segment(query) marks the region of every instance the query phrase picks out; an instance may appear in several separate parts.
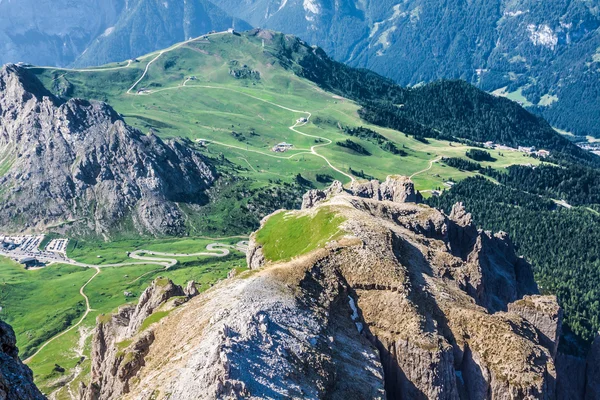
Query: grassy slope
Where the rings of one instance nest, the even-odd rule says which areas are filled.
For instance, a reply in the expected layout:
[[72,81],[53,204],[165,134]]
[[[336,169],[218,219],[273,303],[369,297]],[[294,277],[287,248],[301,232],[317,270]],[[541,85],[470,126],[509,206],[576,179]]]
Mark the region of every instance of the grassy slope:
[[271,261],[284,261],[310,252],[324,245],[328,242],[339,238],[345,234],[339,225],[345,222],[343,218],[336,214],[334,210],[320,208],[316,214],[298,216],[293,212],[281,212],[271,216],[263,227],[257,232],[256,241],[262,245],[265,258]]
[[79,294],[79,288],[93,275],[94,271],[71,266],[62,266],[58,265],[47,269],[28,271],[24,270],[22,266],[6,258],[0,258],[0,305],[2,309],[0,317],[12,325],[17,336],[21,357],[26,358],[39,344],[70,325],[72,321],[80,317],[85,308],[83,299]]
[[[49,88],[53,86],[52,80],[58,77],[72,86],[71,96],[105,100],[124,116],[127,122],[145,131],[152,129],[163,137],[200,138],[218,142],[211,144],[204,151],[213,155],[222,154],[245,170],[244,175],[266,187],[270,178],[291,181],[300,172],[305,178],[315,181],[316,174],[328,174],[347,183],[348,178],[332,170],[324,160],[306,152],[315,142],[314,138],[299,135],[288,128],[299,118],[306,117],[305,113],[285,110],[270,103],[275,103],[295,110],[313,113],[311,122],[322,121],[298,128],[301,132],[330,139],[335,143],[349,138],[339,130],[338,125],[357,126],[365,125],[357,115],[358,106],[350,101],[341,99],[323,91],[310,82],[281,67],[269,51],[277,51],[267,41],[263,49],[261,38],[223,34],[211,36],[210,42],[200,41],[189,43],[165,53],[150,66],[147,75],[135,89],[151,89],[154,93],[138,96],[126,94],[127,89],[141,76],[144,69],[157,53],[142,58],[128,69],[100,72],[71,72],[61,77],[65,71],[33,70]],[[467,148],[451,147],[445,142],[431,140],[427,146],[398,132],[371,126],[409,153],[405,158],[385,152],[372,143],[355,139],[374,155],[362,157],[334,144],[318,148],[318,152],[326,157],[342,171],[352,168],[382,180],[389,174],[411,175],[428,167],[429,161],[439,156],[452,156],[463,155]],[[446,169],[441,177],[426,173],[415,180],[418,189],[431,189],[442,185],[444,178],[462,179],[467,176],[461,171]],[[260,81],[235,79],[229,73],[231,60],[237,60],[238,67],[244,65],[261,73]],[[524,162],[522,156],[506,153],[491,166],[501,168],[515,162]],[[270,147],[282,141],[293,143],[296,149],[284,154],[270,153]],[[242,141],[232,135],[232,131],[240,133],[246,138]],[[183,85],[190,76],[197,77]],[[534,164],[537,160],[529,159],[525,162]]]

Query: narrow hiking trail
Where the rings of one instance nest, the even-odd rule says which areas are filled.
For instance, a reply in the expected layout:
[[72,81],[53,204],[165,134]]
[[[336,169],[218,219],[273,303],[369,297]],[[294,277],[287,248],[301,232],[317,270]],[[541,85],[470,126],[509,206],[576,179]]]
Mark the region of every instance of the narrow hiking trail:
[[412,178],[428,171],[432,169],[433,168],[433,164],[439,162],[442,158],[441,156],[429,161],[429,165],[428,168],[424,169],[413,174],[409,177],[412,181]]
[[45,69],[61,71],[67,71],[66,73],[60,76],[56,79],[66,75],[69,72],[101,72],[119,70],[129,68],[133,62],[132,60],[128,60],[127,65],[123,66],[104,68],[89,68],[75,69],[55,67],[45,66],[31,66],[26,69]]
[[129,258],[140,260],[143,262],[129,262],[114,264],[96,265],[80,263],[71,259],[62,263],[87,268],[95,269],[96,273],[80,288],[79,293],[84,298],[86,305],[86,309],[84,313],[77,323],[49,339],[40,346],[35,353],[26,359],[23,363],[27,364],[43,350],[47,346],[54,341],[80,326],[90,313],[95,310],[91,309],[90,301],[84,290],[101,272],[102,268],[115,267],[119,267],[135,265],[160,265],[165,268],[151,271],[139,277],[129,284],[133,283],[151,272],[157,272],[161,270],[167,270],[177,264],[178,260],[174,258],[165,258],[149,257],[149,255],[154,255],[162,257],[176,257],[180,258],[204,256],[217,257],[225,257],[231,253],[232,248],[238,251],[243,252],[247,251],[248,241],[241,241],[234,245],[230,245],[219,243],[213,243],[206,246],[207,252],[187,253],[169,253],[146,250],[137,250],[129,253]]
[[101,272],[100,268],[96,267],[96,273],[81,287],[79,292],[82,297],[84,297],[86,305],[86,309],[84,313],[77,323],[69,328],[56,335],[41,345],[36,352],[24,361],[25,364],[27,364],[36,356],[48,345],[57,339],[63,336],[74,329],[79,327],[92,310],[90,304],[88,296],[84,292],[85,287],[97,277]]

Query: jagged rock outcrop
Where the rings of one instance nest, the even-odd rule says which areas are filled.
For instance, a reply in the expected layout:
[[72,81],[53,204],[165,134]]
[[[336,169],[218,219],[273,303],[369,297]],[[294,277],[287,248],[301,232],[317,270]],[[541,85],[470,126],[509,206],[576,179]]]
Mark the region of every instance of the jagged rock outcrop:
[[375,179],[368,182],[363,182],[353,181],[350,191],[354,196],[376,200],[382,200],[403,203],[416,203],[422,200],[421,195],[415,190],[413,182],[408,177],[400,176],[388,176],[385,182],[381,183]]
[[524,296],[523,298],[513,303],[509,304],[508,311],[518,314],[531,323],[536,329],[541,342],[551,353],[553,357],[556,357],[560,337],[562,329],[563,310],[559,307],[555,296]]
[[343,184],[339,181],[335,180],[330,187],[325,190],[321,190],[315,189],[309,191],[303,196],[302,209],[306,209],[311,208],[324,201],[334,195],[339,194],[344,192]]
[[197,296],[199,293],[198,288],[197,290],[196,282],[192,280],[193,281],[188,282],[185,289],[184,290],[185,295],[190,298],[193,297]]
[[92,363],[91,382],[89,386],[82,385],[80,389],[80,398],[89,400],[118,399],[130,391],[130,380],[145,366],[145,358],[155,338],[152,322],[158,322],[147,319],[158,310],[166,314],[189,299],[198,294],[193,282],[189,282],[185,290],[168,279],[159,277],[142,294],[137,305],[127,305],[120,308],[114,315],[100,316],[93,336],[92,347]]
[[45,398],[35,385],[33,381],[33,373],[27,366],[22,363],[18,356],[18,349],[16,346],[16,336],[11,326],[0,320],[0,399],[5,400],[43,400]]
[[0,169],[3,173],[0,177],[0,224],[5,231],[41,230],[48,226],[71,224],[72,230],[108,235],[111,231],[128,229],[149,234],[182,234],[185,230],[185,218],[177,203],[202,204],[206,201],[205,191],[215,179],[215,173],[200,154],[178,141],[164,142],[153,134],[146,135],[126,125],[120,116],[107,104],[74,99],[63,103],[47,91],[36,77],[25,69],[8,64],[0,70]]
[[381,194],[381,199],[395,202],[406,203],[415,203],[419,200],[414,185],[410,179],[410,178],[402,176],[388,176],[385,182],[382,183],[379,189]]
[[380,186],[380,182],[377,180],[370,180],[372,181],[365,182],[353,181],[351,186],[350,191],[354,196],[365,198],[370,198],[376,200],[381,200]]

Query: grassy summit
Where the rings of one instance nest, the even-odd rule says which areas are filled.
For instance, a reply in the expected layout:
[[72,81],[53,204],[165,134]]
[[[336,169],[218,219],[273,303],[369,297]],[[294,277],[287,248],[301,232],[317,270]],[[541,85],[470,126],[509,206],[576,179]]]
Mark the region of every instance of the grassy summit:
[[270,217],[262,228],[256,233],[256,241],[263,246],[263,251],[266,259],[273,262],[290,260],[291,258],[303,255],[323,246],[328,242],[338,239],[344,235],[344,231],[339,226],[344,222],[344,218],[338,215],[333,209],[321,208],[315,214],[299,215],[293,212],[280,212]]

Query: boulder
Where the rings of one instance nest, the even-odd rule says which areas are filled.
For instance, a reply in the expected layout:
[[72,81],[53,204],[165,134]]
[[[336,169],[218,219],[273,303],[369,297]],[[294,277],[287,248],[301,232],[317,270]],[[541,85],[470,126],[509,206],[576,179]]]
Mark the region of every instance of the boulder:
[[11,326],[0,320],[0,399],[5,400],[43,400],[45,398],[35,385],[32,371],[25,365],[19,359],[15,333]]

